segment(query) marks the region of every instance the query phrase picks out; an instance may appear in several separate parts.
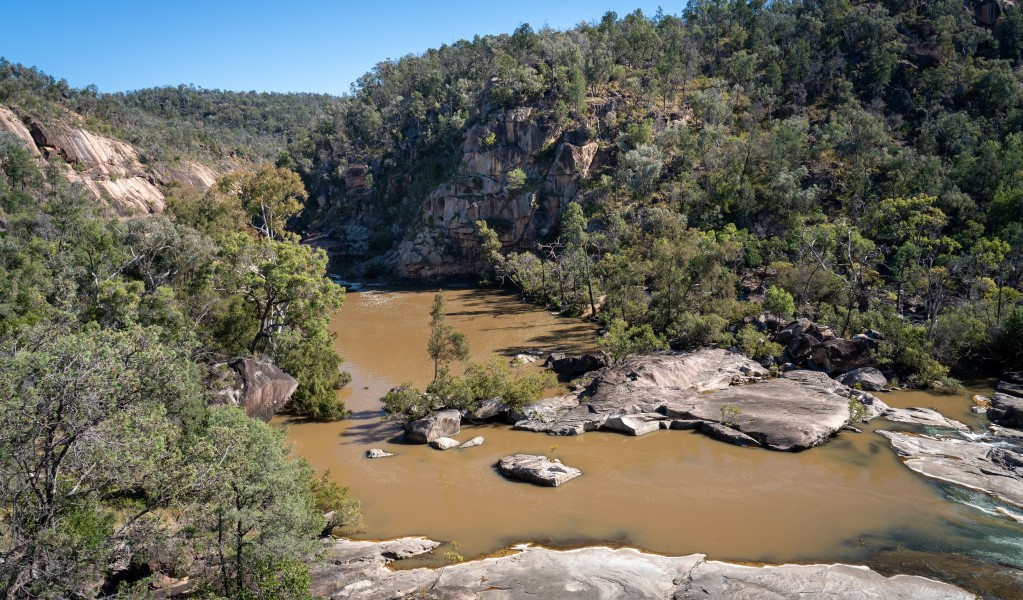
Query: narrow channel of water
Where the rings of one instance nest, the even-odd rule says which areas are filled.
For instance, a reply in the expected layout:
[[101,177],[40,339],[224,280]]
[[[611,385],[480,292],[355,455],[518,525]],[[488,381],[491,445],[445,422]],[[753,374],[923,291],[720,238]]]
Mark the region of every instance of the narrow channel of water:
[[[898,425],[875,421],[861,434],[844,432],[825,446],[796,454],[735,447],[692,432],[661,431],[636,438],[602,431],[568,438],[516,431],[500,424],[463,428],[459,441],[481,434],[486,440],[482,447],[444,452],[397,442],[398,427],[382,420],[379,398],[391,387],[406,382],[425,387],[433,373],[425,351],[432,291],[387,291],[370,288],[349,294],[331,324],[353,380],[341,393],[353,414],[350,420],[329,424],[292,422],[281,416],[274,423],[289,425],[289,438],[318,471],[326,469],[363,502],[365,530],[360,537],[376,539],[415,534],[460,543],[460,553],[472,558],[527,540],[565,547],[599,542],[634,546],[665,554],[705,553],[720,560],[767,562],[841,561],[866,563],[888,572],[918,572],[983,590],[990,597],[1012,597],[1018,581],[999,571],[997,564],[1023,566],[1023,526],[970,506],[986,500],[932,483],[903,466],[875,428],[899,429]],[[467,335],[476,361],[495,353],[508,357],[525,350],[582,352],[593,348],[593,326],[545,313],[500,291],[465,289],[446,292],[450,324]],[[493,469],[498,458],[517,452],[548,454],[582,470],[585,475],[559,488],[543,488],[506,480]],[[981,418],[970,413],[970,396],[939,396],[922,392],[898,392],[883,396],[891,406],[931,406],[954,418],[981,428]],[[397,455],[370,461],[364,453],[375,446]]]

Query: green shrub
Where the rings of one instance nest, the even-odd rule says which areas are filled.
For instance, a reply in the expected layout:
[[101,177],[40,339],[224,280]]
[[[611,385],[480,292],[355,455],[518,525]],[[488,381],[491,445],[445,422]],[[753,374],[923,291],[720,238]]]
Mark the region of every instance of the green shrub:
[[782,288],[772,285],[767,290],[763,307],[766,312],[779,317],[790,318],[795,314],[795,306],[793,296],[788,292]]
[[644,354],[668,348],[664,338],[655,334],[651,326],[647,324],[631,327],[624,321],[616,318],[612,323],[606,336],[598,340],[598,345],[607,352],[616,363],[633,354]]
[[742,353],[757,360],[762,360],[769,357],[780,356],[784,349],[780,344],[770,341],[767,334],[758,330],[754,327],[750,325],[745,325],[736,335],[736,343]]

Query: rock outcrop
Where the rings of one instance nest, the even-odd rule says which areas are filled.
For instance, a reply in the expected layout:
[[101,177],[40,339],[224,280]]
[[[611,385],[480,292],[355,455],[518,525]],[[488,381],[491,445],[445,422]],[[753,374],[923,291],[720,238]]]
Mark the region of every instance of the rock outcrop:
[[44,123],[27,118],[23,119],[7,107],[0,106],[0,131],[7,131],[22,140],[33,154],[44,159],[59,158],[63,160],[65,177],[81,185],[99,201],[107,203],[116,214],[126,216],[161,212],[165,207],[165,197],[159,186],[176,182],[204,192],[216,181],[217,173],[208,167],[192,161],[183,161],[176,165],[159,169],[143,165],[138,153],[131,145],[119,140],[84,129],[84,118],[68,112],[66,122]]
[[954,586],[921,577],[901,575],[886,577],[865,567],[842,565],[789,565],[754,567],[707,560],[702,553],[673,558],[634,550],[593,547],[564,551],[528,546],[517,548],[518,552],[498,558],[461,563],[436,569],[393,570],[386,567],[390,545],[413,550],[427,547],[420,537],[390,542],[353,542],[341,539],[328,544],[328,562],[313,568],[311,591],[318,596],[341,600],[377,600],[401,598],[532,600],[538,598],[594,600],[674,600],[735,598],[823,600],[837,598],[882,598],[894,600],[968,600],[975,596]]
[[[706,349],[691,353],[664,353],[635,357],[600,372],[588,388],[568,395],[546,399],[513,416],[516,428],[559,435],[575,435],[601,428],[633,435],[641,435],[661,429],[698,429],[718,439],[783,451],[800,450],[824,443],[850,421],[850,400],[865,400],[869,407],[865,417],[869,420],[887,408],[883,403],[862,391],[853,390],[819,372],[795,370],[775,379],[768,379],[768,371],[759,364],[739,354],[717,349]],[[728,420],[727,432],[713,427],[701,428],[700,423],[720,423]]]
[[911,407],[903,409],[897,408],[890,408],[882,413],[879,417],[889,421],[935,428],[945,428],[960,431],[970,431],[969,427],[961,422],[951,419],[932,409]]
[[[469,129],[463,142],[461,162],[456,176],[436,188],[424,201],[421,218],[422,227],[414,237],[401,242],[397,254],[397,273],[403,277],[426,279],[477,273],[483,261],[475,224],[477,220],[484,220],[496,231],[505,249],[516,249],[548,234],[559,221],[562,208],[575,194],[580,180],[587,177],[598,148],[596,143],[582,143],[574,136],[562,132],[530,108],[518,108],[504,113]],[[526,183],[516,182],[510,174],[519,169],[526,177]]]
[[1023,507],[1023,455],[1015,450],[988,442],[884,431],[880,431],[890,442],[893,448],[904,460],[907,467],[925,476],[982,492],[1017,507]]
[[427,444],[444,437],[448,437],[459,434],[460,429],[461,415],[458,410],[441,410],[420,420],[410,422],[405,425],[404,441],[408,443],[417,444]]
[[837,379],[842,383],[850,387],[857,387],[860,389],[868,391],[879,391],[885,389],[888,385],[888,380],[879,370],[873,367],[864,367],[848,372]]
[[604,368],[610,364],[610,358],[605,351],[574,356],[570,356],[560,353],[556,353],[549,355],[544,364],[558,374],[573,377]]
[[869,367],[872,363],[871,351],[876,345],[875,335],[860,334],[850,339],[839,338],[829,327],[823,326],[804,318],[790,323],[772,335],[772,340],[782,345],[786,349],[782,361],[825,371],[832,374],[843,374]]
[[1016,429],[1023,429],[1023,371],[1005,373],[997,384],[995,393],[991,399],[991,406],[987,411],[987,415],[990,420],[999,425]]
[[233,359],[229,364],[236,374],[236,380],[233,387],[224,392],[230,402],[243,408],[249,416],[267,421],[279,410],[285,406],[298,386],[298,382],[291,376],[272,364],[249,358]]
[[581,470],[564,465],[559,461],[550,459],[546,456],[522,454],[516,454],[501,458],[497,465],[499,471],[510,478],[545,486],[556,487],[581,475]]

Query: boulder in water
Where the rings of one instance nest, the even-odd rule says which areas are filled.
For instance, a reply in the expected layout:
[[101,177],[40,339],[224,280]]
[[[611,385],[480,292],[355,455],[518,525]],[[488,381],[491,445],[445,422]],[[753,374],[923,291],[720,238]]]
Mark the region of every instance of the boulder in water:
[[564,465],[558,460],[552,460],[545,456],[522,454],[516,454],[499,459],[498,468],[500,472],[511,478],[532,483],[539,485],[556,487],[582,474],[580,470],[575,468]]
[[406,424],[404,438],[407,443],[424,444],[432,442],[440,437],[448,437],[458,434],[460,430],[461,414],[456,410],[449,409],[440,411],[421,419]]
[[448,437],[440,437],[430,442],[429,445],[434,448],[440,450],[447,450],[458,447],[460,444],[458,441]]

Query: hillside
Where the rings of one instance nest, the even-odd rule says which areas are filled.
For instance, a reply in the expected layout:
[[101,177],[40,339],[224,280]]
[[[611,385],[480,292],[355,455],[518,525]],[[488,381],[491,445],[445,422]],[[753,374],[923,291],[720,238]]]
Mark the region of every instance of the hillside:
[[934,382],[965,357],[992,359],[994,345],[1018,302],[1023,262],[1023,158],[1022,12],[1006,2],[993,22],[969,3],[947,2],[692,2],[681,16],[614,15],[564,32],[521,27],[510,35],[479,37],[379,65],[359,81],[358,90],[314,130],[291,143],[287,162],[302,174],[313,200],[304,218],[316,241],[356,266],[355,274],[389,273],[421,280],[486,272],[542,303],[635,327],[647,326],[679,348],[726,342],[743,322],[758,313],[771,287],[783,318],[798,313],[830,325],[843,337],[871,328],[894,340],[881,361],[903,375]]
[[0,59],[0,130],[21,139],[36,156],[56,162],[65,177],[84,186],[93,197],[110,205],[118,215],[141,214],[163,211],[167,194],[205,192],[221,174],[275,160],[291,139],[323,117],[340,100],[328,95],[231,92],[182,86],[139,90],[127,93],[102,94],[92,86],[80,90],[41,72]]

